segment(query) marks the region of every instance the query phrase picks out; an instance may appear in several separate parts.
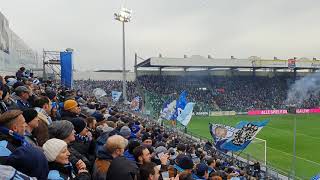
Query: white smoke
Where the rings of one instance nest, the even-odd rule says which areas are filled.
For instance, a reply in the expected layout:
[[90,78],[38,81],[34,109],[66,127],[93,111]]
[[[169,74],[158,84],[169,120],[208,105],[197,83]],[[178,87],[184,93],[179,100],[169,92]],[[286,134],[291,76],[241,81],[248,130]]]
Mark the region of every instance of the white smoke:
[[306,76],[301,79],[296,81],[290,88],[288,92],[287,97],[286,104],[288,105],[292,105],[301,106],[305,100],[307,100],[311,97],[318,96],[320,92],[320,73],[318,72]]

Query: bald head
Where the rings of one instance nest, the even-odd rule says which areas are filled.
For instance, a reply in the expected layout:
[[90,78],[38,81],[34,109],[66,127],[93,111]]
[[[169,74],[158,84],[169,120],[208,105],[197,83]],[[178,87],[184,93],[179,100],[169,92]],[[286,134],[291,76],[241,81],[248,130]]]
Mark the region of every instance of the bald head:
[[105,148],[114,158],[122,155],[128,143],[128,140],[119,135],[115,135],[108,138],[106,144],[105,143]]

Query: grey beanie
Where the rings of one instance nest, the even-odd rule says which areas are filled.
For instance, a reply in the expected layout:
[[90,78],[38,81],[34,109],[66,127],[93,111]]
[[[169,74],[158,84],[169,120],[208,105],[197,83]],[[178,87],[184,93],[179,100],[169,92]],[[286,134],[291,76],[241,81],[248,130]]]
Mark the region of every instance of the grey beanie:
[[131,135],[131,131],[129,127],[127,126],[123,126],[120,130],[120,135],[122,135],[124,137],[130,137]]
[[61,140],[65,139],[73,132],[74,128],[73,124],[69,121],[65,120],[61,120],[59,121],[55,121],[50,125],[49,126],[49,134],[50,138],[54,138],[61,139]]

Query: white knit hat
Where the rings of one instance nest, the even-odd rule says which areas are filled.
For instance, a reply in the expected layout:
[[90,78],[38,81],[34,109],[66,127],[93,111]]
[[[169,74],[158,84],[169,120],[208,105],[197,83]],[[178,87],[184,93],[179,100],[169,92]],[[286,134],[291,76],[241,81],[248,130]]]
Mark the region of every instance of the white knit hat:
[[65,141],[59,139],[53,138],[51,139],[50,139],[43,144],[43,147],[44,153],[48,161],[51,162],[55,161],[56,158],[65,147],[67,147],[67,145]]

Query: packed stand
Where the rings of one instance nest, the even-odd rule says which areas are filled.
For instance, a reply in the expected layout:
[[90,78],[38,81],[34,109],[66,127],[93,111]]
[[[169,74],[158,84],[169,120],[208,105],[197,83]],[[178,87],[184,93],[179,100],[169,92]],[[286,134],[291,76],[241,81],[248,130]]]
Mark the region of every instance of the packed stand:
[[[41,179],[71,179],[86,180],[90,179],[123,180],[144,180],[171,179],[177,180],[202,179],[222,180],[227,179],[258,179],[265,178],[259,164],[247,165],[216,152],[210,143],[201,143],[180,135],[176,132],[167,129],[146,118],[134,113],[123,111],[124,107],[108,106],[107,102],[99,102],[95,99],[84,95],[90,93],[89,89],[83,89],[79,91],[63,88],[49,81],[42,81],[24,73],[25,69],[21,68],[16,76],[1,77],[0,90],[0,179],[28,179],[32,178]],[[94,82],[91,86],[97,86]]]

